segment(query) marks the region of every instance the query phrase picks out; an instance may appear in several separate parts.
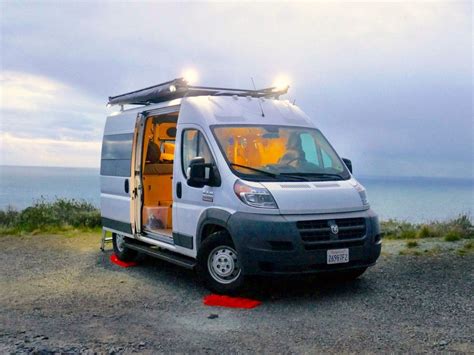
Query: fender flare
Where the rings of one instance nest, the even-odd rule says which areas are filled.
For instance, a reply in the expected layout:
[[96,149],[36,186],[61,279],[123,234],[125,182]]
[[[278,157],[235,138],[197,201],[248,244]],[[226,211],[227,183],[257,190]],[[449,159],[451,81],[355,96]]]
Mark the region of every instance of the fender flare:
[[209,208],[202,213],[199,219],[197,224],[196,237],[196,250],[200,250],[199,249],[202,239],[202,232],[205,226],[210,224],[219,225],[229,231],[228,221],[232,214],[225,210],[217,208]]

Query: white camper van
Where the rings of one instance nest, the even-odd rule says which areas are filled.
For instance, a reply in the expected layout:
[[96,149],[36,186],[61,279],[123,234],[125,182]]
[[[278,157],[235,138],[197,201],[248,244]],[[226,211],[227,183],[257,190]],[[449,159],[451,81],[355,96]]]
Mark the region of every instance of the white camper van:
[[111,232],[114,251],[119,259],[128,261],[141,252],[196,270],[208,288],[218,293],[231,293],[240,289],[248,275],[267,275],[329,272],[350,278],[356,278],[377,261],[381,250],[381,239],[378,218],[369,206],[364,188],[351,174],[352,168],[349,160],[340,158],[315,124],[299,107],[279,97],[289,89],[247,90],[192,86],[181,78],[158,85],[109,98],[109,105],[118,105],[117,112],[107,117],[103,139],[101,163],[101,213],[104,232]]

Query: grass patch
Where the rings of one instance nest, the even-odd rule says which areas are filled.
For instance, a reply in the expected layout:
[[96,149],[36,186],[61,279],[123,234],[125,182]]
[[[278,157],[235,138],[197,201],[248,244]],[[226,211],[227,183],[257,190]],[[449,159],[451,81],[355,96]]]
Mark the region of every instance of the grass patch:
[[416,230],[408,229],[406,230],[402,230],[400,233],[400,239],[412,239],[416,238],[417,234]]
[[424,254],[418,250],[406,249],[402,249],[404,250],[400,250],[399,255],[409,255],[420,256]]
[[472,242],[468,242],[462,247],[467,250],[471,250],[474,249],[474,242],[470,241]]
[[470,253],[474,252],[474,242],[470,241],[470,242],[465,243],[462,248],[458,250],[458,254],[462,256],[466,255]]
[[10,207],[4,210],[0,210],[0,234],[13,234],[13,235],[25,233],[29,234],[50,233],[65,232],[74,230],[89,231],[97,231],[101,226],[101,222],[100,211],[89,202],[72,199],[58,199],[49,203],[44,199],[40,199],[31,206],[23,210],[18,211]]
[[430,238],[439,237],[440,236],[438,231],[437,231],[432,227],[428,225],[422,225],[420,229],[417,232],[417,233],[416,237],[422,239],[426,238]]
[[461,235],[456,231],[450,231],[445,235],[444,240],[448,242],[453,242],[458,241],[462,239]]
[[433,256],[441,254],[443,251],[443,249],[438,246],[435,246],[434,248],[427,250],[426,249],[425,255]]
[[414,248],[419,246],[418,242],[416,241],[409,241],[406,243],[406,247],[409,248]]
[[389,239],[394,239],[405,240],[444,237],[446,241],[453,241],[461,239],[468,239],[474,237],[474,227],[468,215],[466,214],[462,214],[456,218],[443,222],[433,222],[422,224],[417,224],[401,221],[391,219],[386,221],[381,221],[381,228],[384,233],[384,238]]

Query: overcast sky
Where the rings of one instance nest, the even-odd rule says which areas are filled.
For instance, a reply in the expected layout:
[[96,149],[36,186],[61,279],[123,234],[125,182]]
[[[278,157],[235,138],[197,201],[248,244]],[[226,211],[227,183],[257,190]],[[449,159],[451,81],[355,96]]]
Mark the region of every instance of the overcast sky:
[[201,85],[251,87],[250,76],[262,87],[271,85],[276,76],[283,73],[291,78],[290,98],[314,120],[342,156],[352,159],[357,174],[384,175],[473,177],[473,130],[472,2],[317,2],[301,4],[289,3],[183,3],[175,4],[159,2],[30,2],[0,0],[1,36],[0,164],[99,167],[101,137],[107,111],[105,106],[108,96],[144,87],[178,77],[184,68],[193,67],[198,71]]

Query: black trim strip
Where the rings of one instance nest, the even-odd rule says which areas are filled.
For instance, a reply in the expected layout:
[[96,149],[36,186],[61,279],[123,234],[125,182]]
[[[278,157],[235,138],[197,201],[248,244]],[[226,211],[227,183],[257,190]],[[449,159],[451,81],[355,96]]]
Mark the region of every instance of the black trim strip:
[[167,236],[164,236],[160,234],[158,234],[152,230],[145,228],[144,231],[144,236],[151,239],[165,243],[166,243],[170,245],[174,245],[172,238]]
[[102,226],[108,228],[126,233],[131,234],[132,234],[132,230],[131,225],[132,224],[124,222],[110,219],[105,217],[102,217]]
[[128,247],[135,250],[149,255],[175,264],[189,269],[193,269],[196,265],[196,261],[192,258],[165,250],[160,250],[142,243],[138,243],[131,239],[128,239],[125,245]]
[[174,244],[178,246],[181,246],[188,249],[193,249],[193,236],[183,234],[179,233],[173,232],[173,236]]

